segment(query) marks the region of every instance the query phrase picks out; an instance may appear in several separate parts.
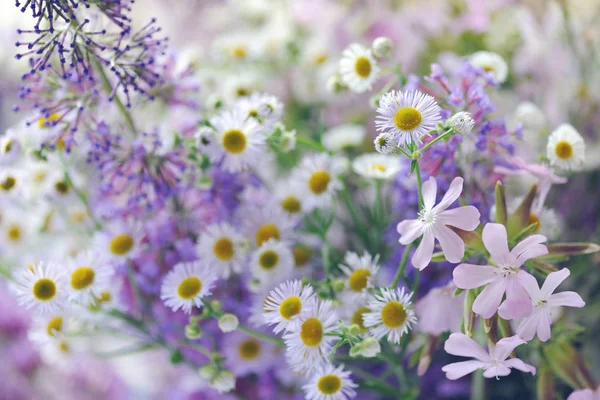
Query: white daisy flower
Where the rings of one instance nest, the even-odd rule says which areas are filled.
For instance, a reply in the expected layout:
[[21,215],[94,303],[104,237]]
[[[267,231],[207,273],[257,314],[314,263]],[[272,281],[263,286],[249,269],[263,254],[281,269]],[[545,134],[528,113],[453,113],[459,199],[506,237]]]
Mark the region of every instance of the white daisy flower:
[[16,293],[19,304],[28,309],[32,309],[36,314],[50,314],[55,313],[64,307],[67,297],[67,287],[66,276],[62,267],[57,264],[40,262],[22,269],[15,277],[15,282],[12,286]]
[[313,299],[308,306],[307,312],[302,314],[298,326],[286,333],[283,337],[286,347],[286,358],[292,369],[297,372],[308,372],[327,362],[327,358],[332,349],[333,344],[338,338],[326,334],[333,332],[338,326],[337,322],[338,318],[330,300],[322,301]]
[[275,96],[263,93],[254,93],[247,97],[243,97],[238,100],[234,106],[239,110],[241,115],[246,117],[246,118],[254,120],[263,127],[266,134],[270,134],[275,124],[280,121],[283,115],[284,107],[283,103]]
[[348,292],[342,294],[342,302],[343,306],[339,308],[343,321],[349,325],[356,324],[359,328],[362,336],[366,336],[369,330],[364,324],[364,315],[372,311],[368,307],[368,297],[362,296],[354,296],[352,295],[348,296]]
[[0,169],[0,197],[18,198],[21,196],[25,187],[23,179],[21,170],[25,164],[19,164],[11,166],[3,166]]
[[401,163],[399,157],[376,153],[371,153],[369,154],[363,154],[355,158],[352,163],[352,167],[355,173],[367,178],[386,180],[391,180],[395,178],[397,174],[401,169]]
[[359,147],[363,142],[366,135],[366,131],[364,127],[360,125],[344,124],[345,125],[340,125],[330,129],[324,133],[321,139],[322,145],[328,150],[336,152],[353,147]]
[[35,231],[41,227],[35,226],[37,215],[30,211],[26,213],[25,210],[7,204],[2,207],[0,222],[0,247],[4,256],[15,257],[19,258],[25,253],[29,253],[32,249],[32,245],[38,238],[40,234]]
[[200,308],[202,305],[202,298],[209,296],[217,278],[212,269],[199,261],[193,262],[185,262],[177,264],[164,278],[161,288],[161,300],[174,311],[181,309],[186,313],[190,314],[193,306]]
[[197,249],[199,258],[202,262],[212,266],[216,270],[221,271],[221,276],[225,279],[229,278],[232,274],[237,274],[242,272],[242,268],[247,258],[247,245],[244,238],[234,227],[227,223],[216,223],[207,227],[206,231],[201,234],[198,240]]
[[380,69],[370,50],[359,44],[353,44],[344,50],[340,63],[340,73],[344,82],[352,92],[362,93],[372,89],[373,84],[379,76]]
[[311,156],[305,157],[294,172],[292,178],[298,184],[302,191],[307,210],[311,210],[315,208],[326,208],[330,206],[332,202],[334,194],[343,187],[337,176],[338,172],[335,167],[333,159],[324,153]]
[[269,369],[273,364],[275,349],[272,343],[257,339],[242,332],[234,332],[224,337],[222,347],[222,353],[225,357],[225,365],[238,377],[242,377],[252,373],[259,374]]
[[440,113],[440,108],[433,97],[418,91],[390,91],[381,97],[377,110],[376,127],[379,132],[389,132],[395,137],[398,145],[407,145],[411,143],[420,143],[422,135],[429,135],[429,131],[433,129],[441,118]]
[[284,330],[290,330],[297,329],[300,322],[300,318],[307,309],[314,297],[313,288],[309,285],[303,286],[299,280],[284,282],[270,292],[266,300],[263,305],[263,311],[264,322],[269,325],[276,325],[273,329],[274,333],[278,333]]
[[112,277],[114,272],[113,267],[105,256],[91,251],[86,251],[69,260],[67,263],[68,285],[69,299],[77,301],[84,305],[95,304],[96,300],[101,298],[101,292],[110,286]]
[[495,53],[486,51],[480,51],[473,54],[469,57],[469,62],[473,65],[493,75],[495,81],[502,83],[506,80],[508,73],[508,66],[505,60],[499,55]]
[[293,219],[301,218],[304,210],[304,206],[303,201],[299,195],[300,188],[297,182],[289,181],[283,181],[275,184],[275,197],[277,206],[280,207],[283,212],[289,215]]
[[0,138],[0,164],[4,164],[4,165],[12,163],[16,161],[21,153],[22,147],[17,135],[9,130]]
[[350,378],[351,373],[345,370],[343,365],[336,367],[330,364],[326,364],[319,367],[317,371],[313,374],[307,383],[303,387],[307,400],[344,400],[356,397],[355,388],[359,387]]
[[63,336],[69,330],[70,322],[70,318],[68,314],[63,311],[42,316],[36,316],[33,318],[31,326],[28,333],[28,338],[33,342],[40,344],[44,344]]
[[378,262],[379,258],[378,254],[374,257],[366,252],[361,256],[353,252],[347,252],[344,258],[344,264],[340,264],[339,267],[348,278],[347,285],[347,290],[352,294],[354,299],[365,297],[367,294],[367,289],[372,288],[375,277],[379,269]]
[[386,336],[389,342],[398,344],[402,335],[408,332],[411,328],[411,324],[415,324],[417,320],[411,305],[410,299],[414,293],[405,293],[404,288],[394,290],[382,289],[380,294],[375,296],[369,303],[368,307],[372,311],[363,315],[364,325],[369,328],[369,333],[378,340]]
[[381,154],[388,155],[393,153],[396,149],[397,144],[397,140],[393,133],[389,132],[385,132],[378,135],[374,140],[374,146],[376,151]]
[[140,226],[134,222],[126,222],[119,221],[106,228],[105,230],[97,233],[94,238],[94,250],[98,253],[109,257],[116,260],[132,259],[137,255],[142,248],[142,244],[143,232]]
[[236,217],[243,224],[245,233],[254,246],[259,247],[265,242],[271,239],[283,242],[289,241],[293,238],[295,222],[287,214],[279,208],[263,206],[247,206],[245,207],[240,207]]
[[250,265],[250,269],[254,277],[258,279],[262,285],[275,282],[279,282],[287,278],[291,275],[293,269],[294,263],[293,253],[288,245],[274,239],[269,239],[260,246],[252,255]]
[[263,129],[257,121],[241,114],[240,110],[235,110],[231,112],[227,111],[220,114],[211,120],[211,125],[216,129],[216,136],[208,154],[213,162],[220,162],[222,159],[222,167],[229,172],[238,172],[246,170],[250,167],[256,165],[264,155],[266,151],[265,140]]
[[40,355],[45,364],[52,365],[59,365],[66,368],[70,363],[75,352],[74,349],[73,340],[63,336],[60,336],[43,344],[40,349]]
[[556,166],[564,169],[575,170],[579,169],[583,165],[585,158],[585,143],[583,139],[573,126],[569,124],[562,124],[552,132],[549,138],[547,146],[547,156],[552,166]]

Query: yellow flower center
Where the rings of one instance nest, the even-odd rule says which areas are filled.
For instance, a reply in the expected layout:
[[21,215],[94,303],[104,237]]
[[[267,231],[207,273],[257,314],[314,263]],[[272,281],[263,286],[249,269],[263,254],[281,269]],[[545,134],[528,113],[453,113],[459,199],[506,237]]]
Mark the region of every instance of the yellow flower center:
[[12,241],[16,242],[20,240],[22,235],[20,227],[17,225],[13,225],[11,226],[10,226],[7,232],[8,236],[8,238]]
[[329,172],[324,170],[320,170],[313,173],[310,178],[308,184],[311,191],[315,194],[320,194],[324,193],[327,189],[331,179]]
[[327,61],[328,57],[328,55],[324,53],[319,53],[321,54],[317,54],[315,58],[315,64],[317,65],[321,65]]
[[388,327],[393,328],[397,328],[403,325],[407,318],[407,313],[404,307],[400,302],[393,301],[386,304],[383,308],[381,314],[382,322]]
[[394,117],[394,122],[397,128],[404,131],[410,131],[414,129],[419,126],[422,120],[422,115],[416,108],[412,107],[404,107],[399,109],[396,113]]
[[245,134],[241,131],[236,129],[232,129],[224,133],[222,140],[223,146],[226,151],[233,154],[239,154],[243,152],[246,147],[246,143],[247,143]]
[[370,75],[372,68],[370,60],[366,57],[362,56],[358,58],[357,58],[355,62],[355,70],[356,74],[362,78],[366,78]]
[[229,261],[234,255],[234,249],[233,242],[229,238],[223,237],[215,242],[213,249],[214,253],[220,260],[225,261]]
[[495,71],[495,67],[490,65],[484,65],[482,69],[486,72],[493,72]]
[[59,350],[64,353],[68,353],[70,349],[70,348],[69,344],[65,341],[61,341],[58,346]]
[[73,271],[71,278],[71,285],[73,289],[77,290],[81,290],[86,288],[90,286],[94,281],[95,277],[95,273],[93,269],[89,267],[83,266]]
[[4,152],[7,153],[8,153],[12,150],[13,142],[12,140],[8,140],[5,144],[4,148]]
[[280,239],[280,234],[279,230],[277,226],[273,224],[265,224],[260,227],[255,234],[255,238],[257,246],[261,245],[265,242],[272,238],[278,240]]
[[537,224],[537,225],[533,232],[531,233],[538,233],[541,227],[541,222],[539,218],[536,214],[532,213],[530,213],[528,223],[528,225]]
[[358,269],[352,272],[349,277],[349,285],[350,289],[356,292],[360,292],[366,287],[368,282],[368,278],[371,276],[371,272],[367,269]]
[[342,382],[339,376],[331,374],[329,374],[321,377],[318,381],[317,386],[320,392],[325,395],[332,395],[338,392],[341,388]]
[[296,213],[300,211],[301,209],[301,204],[299,200],[294,196],[290,195],[281,201],[281,205],[284,210],[290,213]]
[[323,327],[320,320],[318,318],[312,317],[303,322],[301,327],[300,336],[303,343],[307,346],[311,347],[319,345],[321,343],[323,336]]
[[38,119],[38,127],[41,129],[48,128],[52,126],[52,122],[57,121],[60,117],[58,113],[54,113],[50,115],[48,116],[50,117],[42,117]]
[[276,266],[278,262],[279,258],[278,254],[274,251],[270,250],[266,250],[268,251],[263,252],[260,257],[259,260],[259,264],[263,269],[267,270],[271,270],[276,267]]
[[302,308],[302,304],[301,299],[297,296],[290,296],[284,300],[281,304],[279,308],[280,314],[283,318],[287,320],[291,319],[295,315],[299,314]]
[[112,298],[112,296],[110,292],[106,291],[102,291],[100,294],[100,296],[97,300],[102,303],[107,302],[109,302]]
[[54,337],[57,333],[62,331],[63,321],[63,320],[62,316],[58,316],[49,320],[47,326],[47,334],[50,336]]
[[238,89],[237,87],[236,93],[238,97],[242,97],[249,96],[252,92],[251,90],[247,88],[239,87]]
[[252,360],[256,358],[260,353],[261,349],[261,345],[257,340],[253,339],[246,339],[240,343],[239,348],[239,354],[242,359],[247,360]]
[[312,255],[312,251],[308,248],[303,246],[296,246],[293,250],[293,254],[296,268],[301,268],[305,266],[310,260]]
[[69,191],[69,187],[66,182],[62,181],[58,181],[60,182],[56,182],[54,186],[57,192],[63,195],[68,193]]
[[361,330],[361,332],[366,332],[367,328],[365,327],[363,318],[364,314],[369,313],[370,309],[366,307],[361,307],[354,312],[351,320],[352,324],[355,324],[359,326]]
[[56,293],[56,284],[50,279],[46,278],[42,278],[35,283],[33,287],[33,294],[35,298],[41,301],[48,301],[55,297]]
[[188,300],[193,298],[201,291],[202,287],[202,281],[198,278],[194,276],[191,276],[186,278],[180,283],[177,291],[179,296],[183,299]]
[[127,254],[133,248],[134,242],[133,238],[127,234],[121,234],[114,236],[110,243],[110,250],[113,254],[121,256]]
[[387,169],[385,165],[379,163],[375,163],[371,165],[371,167],[373,170],[377,170],[383,172],[385,172]]
[[258,111],[254,109],[250,110],[249,109],[248,116],[253,118],[257,118],[259,115]]
[[558,158],[565,160],[572,158],[573,150],[572,146],[569,142],[565,141],[561,141],[556,144],[555,149],[555,153]]
[[0,186],[3,190],[8,191],[15,187],[16,183],[16,179],[13,177],[9,176],[5,178],[5,179],[0,185]]
[[241,46],[236,46],[231,51],[232,58],[243,59],[245,58],[247,53],[245,48]]

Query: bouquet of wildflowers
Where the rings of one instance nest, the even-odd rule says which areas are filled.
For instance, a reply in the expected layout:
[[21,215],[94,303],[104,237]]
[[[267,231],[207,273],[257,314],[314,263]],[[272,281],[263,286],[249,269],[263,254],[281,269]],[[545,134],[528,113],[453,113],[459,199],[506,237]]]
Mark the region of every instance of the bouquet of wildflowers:
[[[548,11],[497,0],[484,6],[475,1],[388,2],[380,8],[359,1],[283,1],[177,2],[118,0],[16,0],[19,27],[11,31],[17,51],[11,71],[19,70],[18,87],[8,87],[15,120],[0,138],[0,345],[7,356],[0,363],[0,399],[58,398],[293,399],[541,398],[597,399],[600,395],[595,338],[597,327],[598,199],[588,192],[597,190],[597,128],[600,100],[589,88],[597,81],[598,25],[568,1],[551,2]],[[572,63],[551,68],[544,57],[555,52]],[[563,90],[565,79],[580,88]],[[149,9],[161,18],[146,17]]]

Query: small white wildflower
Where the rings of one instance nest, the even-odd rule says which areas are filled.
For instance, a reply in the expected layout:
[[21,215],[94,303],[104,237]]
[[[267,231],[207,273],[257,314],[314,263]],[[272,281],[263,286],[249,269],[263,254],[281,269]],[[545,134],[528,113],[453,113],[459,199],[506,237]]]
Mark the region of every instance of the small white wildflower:
[[458,133],[464,135],[470,133],[475,126],[475,122],[471,116],[470,112],[458,112],[451,117],[448,121],[448,123],[453,130]]
[[230,371],[222,371],[210,382],[210,386],[221,393],[225,393],[229,392],[235,388],[235,378],[234,374]]
[[238,328],[239,322],[239,321],[236,315],[229,313],[222,315],[218,320],[218,325],[221,331],[225,333],[228,333],[234,331]]

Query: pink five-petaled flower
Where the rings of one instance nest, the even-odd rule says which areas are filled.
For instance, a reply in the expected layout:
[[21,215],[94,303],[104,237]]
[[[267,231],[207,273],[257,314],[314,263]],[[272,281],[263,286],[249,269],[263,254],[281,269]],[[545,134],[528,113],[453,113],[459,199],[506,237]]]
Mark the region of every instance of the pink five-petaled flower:
[[[497,310],[503,319],[517,319],[530,315],[532,310],[530,298],[523,286],[523,281],[530,275],[520,268],[526,260],[547,254],[547,247],[541,243],[547,241],[543,235],[533,235],[526,238],[509,251],[506,227],[500,224],[489,223],[483,228],[482,239],[484,244],[496,266],[484,265],[461,264],[453,270],[453,280],[457,287],[464,289],[472,289],[487,285],[484,290],[480,293],[473,304],[473,311],[485,318],[491,318]],[[500,306],[504,293],[506,293],[506,301]]]
[[517,358],[507,359],[516,347],[526,342],[518,336],[514,336],[502,339],[497,342],[493,349],[488,353],[474,340],[461,333],[453,333],[445,343],[444,348],[447,353],[458,356],[469,357],[475,358],[475,360],[465,361],[449,364],[441,368],[446,374],[447,379],[454,380],[458,379],[473,372],[478,369],[484,369],[483,375],[487,378],[497,377],[509,375],[511,368],[515,368],[524,372],[528,372],[534,375],[536,374],[536,368],[528,364]]
[[399,242],[405,246],[419,237],[424,236],[412,259],[412,265],[421,270],[430,263],[434,249],[434,239],[438,239],[445,257],[450,262],[457,263],[461,261],[464,255],[464,244],[460,236],[447,226],[451,226],[468,231],[472,231],[479,225],[480,213],[474,206],[464,206],[449,210],[446,209],[461,195],[464,180],[460,177],[455,178],[440,202],[436,205],[437,184],[432,176],[422,187],[424,208],[420,211],[418,219],[401,221],[397,226],[397,231],[401,235]]
[[536,333],[538,337],[542,342],[546,342],[551,336],[551,331],[550,327],[552,322],[551,309],[563,306],[575,307],[582,308],[585,304],[579,294],[571,291],[553,294],[554,290],[570,275],[570,271],[566,268],[556,272],[550,273],[540,289],[535,278],[530,275],[524,279],[523,286],[530,296],[533,308],[531,315],[523,319],[520,323],[517,329],[517,334],[526,341],[532,340]]
[[568,400],[600,400],[600,388],[599,386],[596,390],[590,389],[585,389],[576,391],[571,393],[567,399]]

